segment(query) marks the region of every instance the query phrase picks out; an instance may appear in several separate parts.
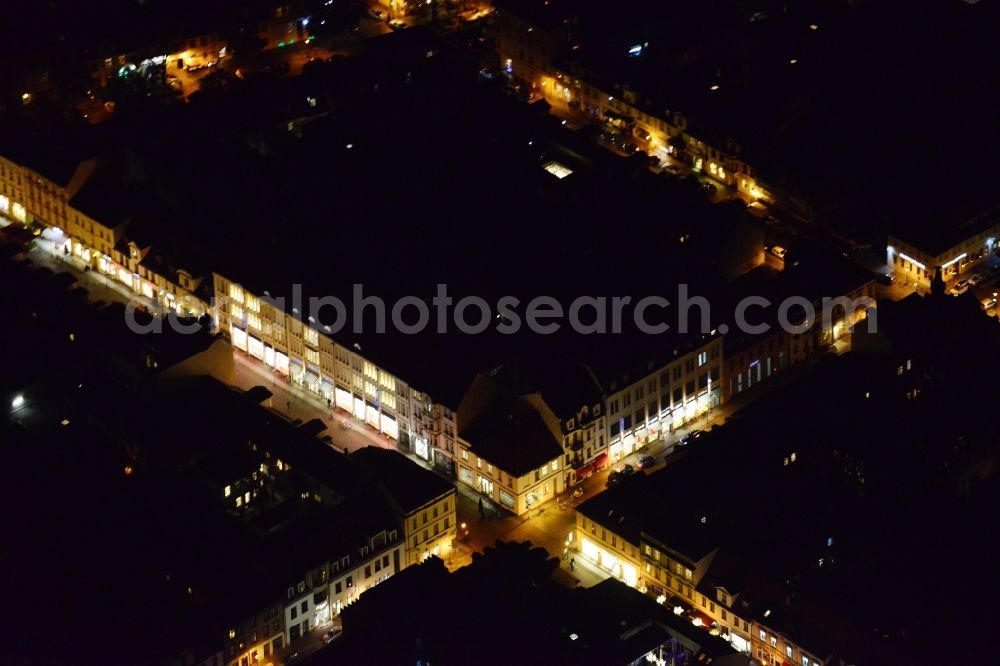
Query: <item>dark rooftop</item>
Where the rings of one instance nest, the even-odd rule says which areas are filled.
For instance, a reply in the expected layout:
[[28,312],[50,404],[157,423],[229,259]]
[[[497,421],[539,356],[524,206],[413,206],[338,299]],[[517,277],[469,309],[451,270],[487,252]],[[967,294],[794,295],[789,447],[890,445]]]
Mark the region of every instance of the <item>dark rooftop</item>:
[[514,477],[519,477],[562,455],[561,437],[558,420],[537,394],[521,394],[516,387],[504,386],[501,379],[481,374],[476,377],[459,406],[457,414],[459,436],[470,444],[472,451]]
[[381,486],[404,515],[411,513],[447,494],[455,491],[454,485],[431,471],[415,463],[396,451],[369,446],[351,453],[350,459],[369,469],[373,480]]

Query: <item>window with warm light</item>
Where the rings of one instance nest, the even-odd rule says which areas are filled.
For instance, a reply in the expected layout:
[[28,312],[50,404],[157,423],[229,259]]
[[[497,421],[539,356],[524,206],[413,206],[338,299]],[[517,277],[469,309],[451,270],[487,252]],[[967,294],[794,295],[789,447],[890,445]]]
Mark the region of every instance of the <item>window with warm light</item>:
[[558,162],[552,161],[545,164],[543,167],[546,171],[555,176],[560,180],[565,178],[573,173],[572,169]]

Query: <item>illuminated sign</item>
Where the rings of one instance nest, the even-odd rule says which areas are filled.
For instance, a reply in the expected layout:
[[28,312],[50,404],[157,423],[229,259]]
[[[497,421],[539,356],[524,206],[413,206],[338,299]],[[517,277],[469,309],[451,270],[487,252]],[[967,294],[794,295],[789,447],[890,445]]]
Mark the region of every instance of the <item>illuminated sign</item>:
[[900,258],[913,264],[917,266],[922,269],[926,269],[926,266],[920,262],[916,261],[916,260],[901,252],[899,255]]
[[966,257],[968,253],[963,253],[942,265],[941,268],[943,269],[948,267]]

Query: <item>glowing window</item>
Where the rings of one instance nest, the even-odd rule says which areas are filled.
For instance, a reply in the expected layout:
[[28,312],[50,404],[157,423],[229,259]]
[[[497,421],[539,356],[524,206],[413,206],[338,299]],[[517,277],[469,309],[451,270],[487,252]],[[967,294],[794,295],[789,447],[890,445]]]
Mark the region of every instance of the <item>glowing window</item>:
[[560,179],[562,179],[572,174],[574,172],[564,165],[554,161],[545,164],[543,168],[548,172]]

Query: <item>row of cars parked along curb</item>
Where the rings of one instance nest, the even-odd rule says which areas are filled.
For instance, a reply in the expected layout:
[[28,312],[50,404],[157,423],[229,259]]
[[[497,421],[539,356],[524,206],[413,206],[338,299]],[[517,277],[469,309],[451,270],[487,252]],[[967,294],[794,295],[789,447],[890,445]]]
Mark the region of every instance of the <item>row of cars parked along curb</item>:
[[[610,473],[607,480],[607,487],[611,487],[618,484],[624,479],[629,477],[636,473],[636,469],[631,464],[625,464],[621,470],[615,470]],[[701,437],[705,433],[701,430],[692,430],[678,441],[676,445],[682,447],[690,445]],[[646,469],[652,467],[656,464],[656,459],[651,455],[644,455],[639,460],[637,464],[640,469]]]

